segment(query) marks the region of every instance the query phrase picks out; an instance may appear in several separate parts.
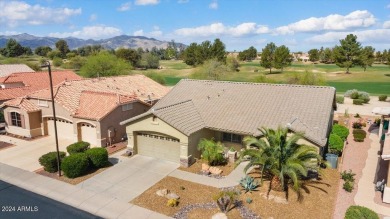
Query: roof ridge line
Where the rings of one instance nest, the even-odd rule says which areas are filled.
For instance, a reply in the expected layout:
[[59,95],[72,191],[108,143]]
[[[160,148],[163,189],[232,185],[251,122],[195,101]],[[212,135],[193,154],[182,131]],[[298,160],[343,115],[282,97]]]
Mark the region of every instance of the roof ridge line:
[[158,110],[159,110],[171,107],[182,104],[188,102],[192,102],[192,99],[190,99],[176,103],[166,106],[157,108],[152,108],[152,110],[155,110],[153,111]]

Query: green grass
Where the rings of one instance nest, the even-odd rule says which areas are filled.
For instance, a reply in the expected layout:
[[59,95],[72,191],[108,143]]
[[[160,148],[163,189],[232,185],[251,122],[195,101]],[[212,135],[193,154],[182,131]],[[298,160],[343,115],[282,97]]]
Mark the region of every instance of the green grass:
[[164,77],[166,85],[169,86],[173,86],[177,84],[181,79],[182,79],[184,78],[170,76],[166,76]]
[[347,90],[356,89],[360,91],[365,91],[369,93],[371,94],[369,95],[376,95],[385,94],[390,95],[390,83],[388,82],[327,82],[328,85],[336,88],[336,92],[341,93],[343,93],[347,91]]

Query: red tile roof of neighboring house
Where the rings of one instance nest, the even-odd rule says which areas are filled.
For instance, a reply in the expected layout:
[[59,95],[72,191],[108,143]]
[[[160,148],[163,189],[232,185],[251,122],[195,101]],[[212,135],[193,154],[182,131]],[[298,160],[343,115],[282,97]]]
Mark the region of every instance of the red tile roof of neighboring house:
[[1,107],[3,106],[7,106],[16,107],[21,109],[27,112],[33,112],[40,111],[40,108],[33,103],[27,99],[19,97],[8,101],[4,103]]
[[131,102],[138,100],[135,95],[131,96],[127,96],[114,93],[99,92],[91,91],[82,91],[80,97],[79,102],[79,106],[73,116],[80,118],[84,118],[94,120],[98,120],[105,116],[113,110],[119,105]]
[[[69,81],[62,83],[54,88],[55,102],[63,107],[67,110],[74,116],[89,119],[99,120],[101,119],[119,105],[130,102],[139,101],[145,104],[151,103],[151,101],[160,99],[167,94],[170,89],[162,85],[143,75],[132,75],[130,76],[104,77],[97,79],[88,79]],[[28,95],[28,98],[30,98],[50,100],[50,89],[44,89]]]
[[[50,87],[49,86],[49,79],[48,72],[34,72],[32,73],[14,73],[8,76],[4,77],[0,77],[0,84],[10,84],[19,82],[25,85],[23,87],[3,88],[2,90],[0,87],[0,101],[2,101],[24,96],[36,91]],[[54,71],[52,73],[53,85],[55,86],[67,80],[77,80],[82,78],[71,71]]]

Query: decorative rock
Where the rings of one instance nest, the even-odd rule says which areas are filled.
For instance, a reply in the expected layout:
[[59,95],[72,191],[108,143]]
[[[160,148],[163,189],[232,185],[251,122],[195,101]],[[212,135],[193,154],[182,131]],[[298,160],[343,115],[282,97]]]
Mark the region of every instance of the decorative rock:
[[204,163],[202,163],[202,171],[204,172],[209,170],[210,166]]
[[167,189],[162,189],[160,190],[159,190],[155,193],[159,196],[164,197],[168,195],[169,194],[169,190]]
[[210,173],[216,175],[220,175],[222,172],[222,170],[216,167],[210,167],[209,169]]
[[228,219],[228,216],[227,218],[226,214],[220,212],[215,214],[212,216],[212,219]]
[[286,199],[281,197],[275,196],[274,200],[276,203],[287,204],[288,204],[288,203]]
[[176,200],[180,199],[180,196],[175,193],[171,192],[173,193],[168,193],[165,197],[168,199],[178,199]]

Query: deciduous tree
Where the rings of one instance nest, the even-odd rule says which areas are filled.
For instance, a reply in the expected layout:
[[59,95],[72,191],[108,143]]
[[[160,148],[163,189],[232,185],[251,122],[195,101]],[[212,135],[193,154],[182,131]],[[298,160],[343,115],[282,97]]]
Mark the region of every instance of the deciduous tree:
[[66,58],[66,54],[69,52],[70,52],[67,42],[64,40],[60,40],[56,42],[55,45],[57,49],[60,53],[61,54],[61,58]]
[[309,56],[309,60],[312,62],[316,62],[319,61],[319,56],[320,54],[318,49],[312,49],[308,51]]

